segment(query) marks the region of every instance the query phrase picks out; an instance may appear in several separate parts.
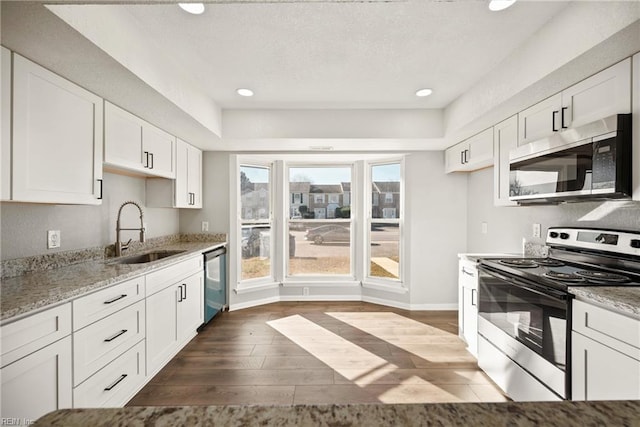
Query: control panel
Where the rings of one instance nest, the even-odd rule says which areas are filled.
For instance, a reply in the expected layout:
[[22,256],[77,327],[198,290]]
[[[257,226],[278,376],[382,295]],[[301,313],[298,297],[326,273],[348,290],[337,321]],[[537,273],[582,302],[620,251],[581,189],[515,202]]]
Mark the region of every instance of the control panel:
[[629,255],[640,256],[640,233],[635,232],[617,231],[596,229],[566,228],[556,228],[549,228],[546,241],[548,246],[559,246],[576,248],[591,249]]

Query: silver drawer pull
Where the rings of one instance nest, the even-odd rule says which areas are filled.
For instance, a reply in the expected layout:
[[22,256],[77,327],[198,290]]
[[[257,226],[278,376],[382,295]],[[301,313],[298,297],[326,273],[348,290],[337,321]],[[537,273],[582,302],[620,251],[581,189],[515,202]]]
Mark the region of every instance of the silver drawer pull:
[[475,274],[471,272],[467,271],[463,266],[462,271],[462,273],[468,275],[472,277],[475,277]]
[[109,391],[113,389],[115,387],[122,381],[127,377],[127,374],[122,374],[114,383],[104,389],[104,391]]
[[104,340],[106,342],[110,342],[127,332],[127,330],[125,329],[123,330],[122,330],[111,337]]
[[110,304],[119,300],[123,298],[127,297],[127,294],[123,294],[110,300],[104,302],[104,304]]

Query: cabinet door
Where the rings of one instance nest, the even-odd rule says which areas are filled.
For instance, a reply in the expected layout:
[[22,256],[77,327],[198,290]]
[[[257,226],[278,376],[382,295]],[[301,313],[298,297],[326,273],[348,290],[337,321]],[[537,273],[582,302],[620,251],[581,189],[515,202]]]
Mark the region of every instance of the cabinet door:
[[516,206],[518,204],[509,200],[510,185],[509,154],[511,150],[517,147],[518,137],[518,123],[517,114],[510,118],[494,126],[494,206]]
[[72,379],[71,336],[67,337],[0,369],[1,385],[1,411],[3,419],[9,419],[13,418],[35,420],[49,412],[59,409],[72,407]]
[[466,162],[465,169],[468,170],[476,170],[493,165],[493,127],[479,133],[468,140],[468,150],[465,157]]
[[146,171],[143,165],[142,150],[142,123],[141,119],[126,111],[108,102],[105,102],[105,135],[104,160],[106,164],[127,169],[141,171]]
[[626,355],[576,332],[572,332],[572,400],[635,400],[640,399],[640,361]]
[[147,351],[146,355],[147,359],[147,376],[153,375],[165,364],[175,351],[177,344],[177,311],[176,313],[177,306],[178,286],[173,285],[159,292],[147,297],[146,302],[146,335]]
[[583,125],[613,115],[631,112],[631,59],[629,58],[567,89],[562,92],[562,102],[565,125],[575,127]]
[[181,343],[190,338],[195,333],[197,328],[203,323],[203,312],[204,308],[203,295],[204,290],[203,273],[198,273],[182,281],[179,285],[179,289],[177,315],[178,341]]
[[102,99],[19,55],[13,54],[13,82],[12,199],[16,201],[51,203],[86,204],[100,204],[102,187],[103,103]]
[[176,178],[174,184],[174,189],[175,199],[174,204],[176,208],[186,208],[190,207],[189,180],[189,145],[185,142],[179,139],[177,140],[176,155]]
[[478,312],[477,307],[477,289],[473,288],[463,287],[463,306],[464,313],[463,318],[464,323],[463,327],[464,333],[464,337],[467,343],[467,347],[470,353],[476,357],[477,357],[477,335],[478,325],[477,316]]
[[0,67],[0,98],[1,102],[0,106],[1,122],[1,139],[0,174],[0,183],[1,187],[0,194],[0,200],[11,200],[11,115],[11,52],[0,45],[1,54]]
[[445,172],[447,173],[459,171],[463,170],[464,166],[466,162],[465,155],[468,149],[468,145],[466,142],[462,142],[446,149],[445,152]]
[[190,207],[195,208],[202,208],[202,151],[190,145],[188,145],[188,191],[191,195],[191,203]]
[[142,135],[143,147],[143,163],[148,169],[148,173],[172,179],[176,177],[175,168],[175,137],[159,129],[152,125],[145,123],[143,127]]
[[559,93],[518,113],[518,130],[519,134],[518,141],[518,145],[523,145],[532,142],[550,135],[555,131],[560,131],[562,125],[560,116],[562,104],[562,95]]

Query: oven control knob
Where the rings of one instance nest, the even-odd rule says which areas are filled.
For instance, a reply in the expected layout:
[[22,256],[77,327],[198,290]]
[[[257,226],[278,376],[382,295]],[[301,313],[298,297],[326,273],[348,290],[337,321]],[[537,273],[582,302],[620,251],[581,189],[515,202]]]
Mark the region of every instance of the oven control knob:
[[630,243],[630,246],[633,248],[640,248],[640,239],[632,239]]
[[560,233],[553,231],[549,233],[549,236],[552,238],[556,238],[560,235],[558,234]]
[[568,239],[570,237],[568,233],[563,233],[565,232],[561,233],[560,234],[560,238],[564,240]]

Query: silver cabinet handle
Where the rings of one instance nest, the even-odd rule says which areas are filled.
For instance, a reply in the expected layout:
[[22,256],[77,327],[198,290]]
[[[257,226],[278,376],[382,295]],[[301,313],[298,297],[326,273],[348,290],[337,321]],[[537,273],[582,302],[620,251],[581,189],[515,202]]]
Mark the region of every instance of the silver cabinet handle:
[[105,341],[103,342],[110,342],[127,332],[127,330],[125,329],[123,329],[111,337],[103,340]]
[[471,298],[471,305],[473,306],[477,306],[477,291],[476,289],[472,289]]
[[475,274],[473,273],[468,271],[463,267],[461,271],[462,271],[462,273],[472,277],[475,277]]
[[125,374],[122,374],[116,381],[109,386],[104,389],[104,391],[109,391],[113,389],[115,387],[129,375]]

